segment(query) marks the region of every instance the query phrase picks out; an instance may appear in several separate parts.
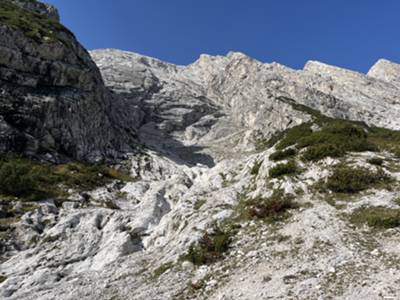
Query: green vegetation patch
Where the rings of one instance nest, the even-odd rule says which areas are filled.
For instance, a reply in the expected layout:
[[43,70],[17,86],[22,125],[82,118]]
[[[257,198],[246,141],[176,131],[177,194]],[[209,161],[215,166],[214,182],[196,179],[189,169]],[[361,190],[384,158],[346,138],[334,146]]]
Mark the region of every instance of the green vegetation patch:
[[298,166],[296,162],[292,160],[291,160],[286,163],[282,163],[278,164],[270,169],[269,172],[269,176],[272,178],[278,178],[283,176],[290,175],[289,176],[298,174],[302,171]]
[[198,199],[194,204],[193,206],[194,210],[198,210],[208,201],[205,199]]
[[242,199],[237,209],[237,220],[247,220],[256,218],[261,219],[272,222],[284,219],[289,216],[288,212],[290,209],[294,209],[299,206],[293,201],[293,196],[285,194],[283,190],[275,190],[271,196],[266,198],[262,197],[258,197],[250,200]]
[[166,272],[173,267],[173,263],[171,262],[167,262],[169,263],[162,264],[161,266],[154,270],[153,277],[156,278],[160,276]]
[[276,146],[277,149],[284,149],[289,146],[296,145],[297,149],[307,148],[303,155],[303,159],[307,161],[317,161],[326,157],[342,157],[348,152],[377,151],[378,147],[368,140],[368,132],[366,128],[356,122],[341,120],[337,120],[325,118],[323,123],[320,124],[320,129],[313,132],[309,123],[303,124],[290,129],[285,133],[283,138],[278,143]]
[[353,212],[351,216],[350,215],[350,220],[353,224],[360,225],[366,224],[371,227],[380,229],[384,229],[398,227],[400,226],[400,209],[396,209],[381,207],[369,207],[367,208],[361,208]]
[[289,149],[283,150],[279,150],[273,153],[269,156],[269,159],[274,161],[278,161],[282,160],[295,156],[297,153],[296,149],[290,148]]
[[352,167],[341,165],[336,167],[332,175],[328,177],[327,181],[326,186],[329,190],[339,193],[356,193],[369,188],[380,186],[389,187],[389,184],[394,180],[380,168],[376,171],[370,170],[366,168],[362,167]]
[[293,145],[297,144],[298,141],[306,137],[311,135],[313,132],[311,128],[312,123],[305,123],[303,124],[302,124],[286,130],[279,134],[279,139],[277,136],[276,139],[280,141],[276,144],[276,149],[281,150]]
[[371,127],[369,130],[368,140],[379,148],[379,150],[385,150],[393,153],[398,157],[400,157],[400,131],[396,131],[384,128],[375,127]]
[[232,231],[227,229],[216,226],[212,233],[204,233],[204,234],[198,243],[191,245],[187,254],[182,258],[185,260],[191,261],[193,264],[198,265],[210,264],[222,258],[224,253],[228,250],[232,240]]
[[293,209],[297,207],[293,201],[293,198],[286,195],[281,191],[274,193],[271,197],[267,198],[257,198],[250,201],[248,211],[248,215],[252,218],[264,219],[268,218],[274,220],[279,219],[286,215],[286,213],[289,209]]
[[0,195],[11,197],[16,197],[28,201],[35,201],[47,198],[55,198],[65,196],[65,190],[70,188],[82,191],[89,190],[105,185],[113,180],[132,181],[133,179],[127,174],[104,165],[89,165],[75,162],[58,165],[54,165],[24,158],[12,155],[4,155],[0,157]]
[[303,153],[303,159],[307,161],[317,161],[327,157],[331,157],[336,158],[343,156],[346,152],[343,148],[337,145],[333,144],[319,144],[311,146]]
[[[271,146],[274,144],[277,150],[282,150],[294,145],[300,150],[306,148],[302,158],[307,161],[317,161],[326,157],[341,157],[350,152],[377,151],[388,151],[400,157],[400,131],[396,131],[379,127],[369,126],[362,122],[346,120],[336,119],[325,116],[313,109],[297,103],[291,99],[281,97],[279,100],[290,105],[295,109],[308,114],[313,118],[312,122],[305,123],[275,134],[269,141],[263,144]],[[318,130],[312,130],[312,124],[319,126]]]
[[256,161],[251,170],[250,169],[250,174],[256,176],[258,175],[260,168],[263,162],[261,161]]
[[53,41],[62,40],[59,33],[63,32],[73,36],[71,32],[58,22],[47,17],[34,12],[23,9],[16,5],[8,1],[2,0],[0,3],[0,23],[8,26],[13,29],[20,30],[27,37],[33,39],[38,42],[43,42],[45,37],[49,38],[49,41]]
[[368,158],[367,162],[373,165],[380,166],[382,166],[384,161],[382,158],[376,157],[374,157],[369,159]]

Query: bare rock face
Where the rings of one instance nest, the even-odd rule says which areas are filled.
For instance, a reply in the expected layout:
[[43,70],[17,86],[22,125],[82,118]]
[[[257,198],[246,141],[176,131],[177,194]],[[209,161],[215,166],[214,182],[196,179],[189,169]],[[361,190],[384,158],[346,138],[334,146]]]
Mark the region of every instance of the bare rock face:
[[172,65],[152,58],[117,50],[107,49],[90,52],[99,67],[107,86],[117,94],[122,95],[144,111],[145,116],[138,129],[138,134],[142,143],[164,153],[169,152],[191,163],[198,163],[212,165],[214,160],[255,149],[254,140],[269,137],[274,133],[309,120],[309,115],[295,109],[291,105],[279,100],[265,84],[273,80],[268,67],[240,53],[232,53],[225,57],[213,57],[204,55],[196,62],[186,67]]
[[[15,152],[56,161],[65,158],[93,161],[116,157],[119,150],[124,148],[119,138],[117,127],[112,120],[113,112],[116,108],[111,95],[104,86],[101,75],[85,49],[77,42],[73,34],[55,20],[50,19],[44,14],[36,14],[6,1],[2,1],[1,7],[4,12],[12,12],[14,16],[1,16],[0,22],[0,152]],[[25,8],[36,7],[43,8],[43,4],[30,1],[21,4],[28,3]],[[29,26],[27,27],[18,22],[24,17]],[[129,137],[123,139],[129,141]]]
[[389,61],[385,59],[380,59],[369,71],[367,74],[368,76],[385,81],[394,85],[399,88],[400,86],[400,65]]
[[133,53],[110,49],[91,51],[92,57],[98,65],[108,87],[127,101],[126,112],[132,106],[141,108],[144,112],[144,117],[136,124],[141,142],[149,147],[156,148],[164,153],[170,152],[192,163],[209,164],[217,160],[254,150],[258,141],[267,139],[275,133],[307,121],[311,116],[298,105],[304,105],[331,117],[362,121],[368,124],[393,129],[400,129],[400,108],[399,87],[393,83],[397,70],[391,62],[391,69],[381,67],[380,73],[390,77],[367,75],[312,61],[308,62],[303,70],[297,71],[276,63],[264,64],[241,53],[232,52],[225,56],[216,56],[202,55],[199,60],[188,66],[178,66]]

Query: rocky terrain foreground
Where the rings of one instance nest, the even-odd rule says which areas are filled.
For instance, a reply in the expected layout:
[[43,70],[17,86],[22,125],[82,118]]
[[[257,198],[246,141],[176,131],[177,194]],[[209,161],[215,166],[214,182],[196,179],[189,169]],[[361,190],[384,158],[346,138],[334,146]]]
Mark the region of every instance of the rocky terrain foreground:
[[223,56],[203,55],[191,65],[179,66],[141,55],[112,49],[96,50],[88,53],[61,23],[56,8],[34,1],[22,0],[0,0],[0,153],[0,266],[0,298],[5,299],[347,299],[400,299],[400,65],[380,59],[366,75],[313,61],[308,62],[302,70],[294,70],[276,63],[265,64],[236,51]]

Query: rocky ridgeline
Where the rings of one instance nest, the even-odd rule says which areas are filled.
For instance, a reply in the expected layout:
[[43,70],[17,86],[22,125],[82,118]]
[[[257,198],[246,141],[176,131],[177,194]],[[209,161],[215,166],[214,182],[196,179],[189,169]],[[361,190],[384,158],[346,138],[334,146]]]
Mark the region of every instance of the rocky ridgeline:
[[[53,165],[38,161],[7,156],[0,159],[0,229],[0,296],[6,299],[314,299],[395,299],[399,296],[400,268],[400,203],[399,198],[400,158],[400,65],[384,60],[378,61],[366,75],[312,61],[301,70],[294,70],[276,63],[265,64],[236,51],[223,56],[203,55],[190,66],[178,66],[138,54],[110,49],[86,52],[69,31],[59,24],[55,9],[35,1],[4,1],[0,2],[0,120],[0,150],[56,162],[74,160],[119,162],[113,168],[75,163]],[[32,22],[27,27],[13,13]]]
[[[174,154],[182,150],[181,144],[207,148],[203,150],[214,157],[230,157],[236,153],[254,149],[254,140],[268,138],[275,133],[309,120],[309,114],[283,99],[293,99],[295,104],[305,105],[331,117],[356,120],[372,125],[394,129],[400,129],[399,87],[395,85],[399,66],[381,59],[367,75],[311,61],[306,64],[304,70],[298,71],[275,63],[265,64],[239,53],[231,53],[226,56],[213,56],[202,55],[199,60],[188,66],[177,66],[136,54],[115,50],[94,50],[91,54],[101,71],[107,86],[115,92],[128,98],[130,102],[145,111],[145,116],[138,130],[142,142],[150,146],[155,143],[159,148],[159,138],[170,141],[167,145],[167,151],[175,147]],[[234,150],[229,153],[225,153],[228,149]]]

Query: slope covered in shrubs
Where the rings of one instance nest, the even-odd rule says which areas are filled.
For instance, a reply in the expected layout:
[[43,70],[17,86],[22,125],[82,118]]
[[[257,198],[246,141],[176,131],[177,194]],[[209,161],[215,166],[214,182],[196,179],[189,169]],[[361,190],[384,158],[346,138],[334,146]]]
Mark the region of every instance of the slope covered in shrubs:
[[90,190],[104,185],[115,179],[127,181],[131,180],[130,176],[125,173],[104,165],[88,165],[81,163],[74,162],[58,165],[54,165],[24,158],[12,155],[4,155],[0,157],[0,195],[14,197],[18,197],[25,200],[35,201],[51,197],[61,197],[65,195],[66,189],[85,190]]

